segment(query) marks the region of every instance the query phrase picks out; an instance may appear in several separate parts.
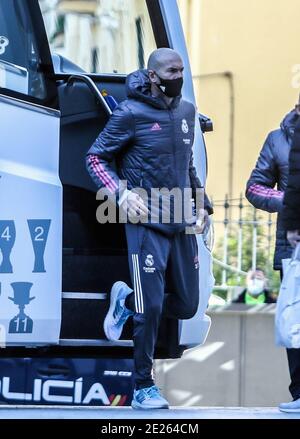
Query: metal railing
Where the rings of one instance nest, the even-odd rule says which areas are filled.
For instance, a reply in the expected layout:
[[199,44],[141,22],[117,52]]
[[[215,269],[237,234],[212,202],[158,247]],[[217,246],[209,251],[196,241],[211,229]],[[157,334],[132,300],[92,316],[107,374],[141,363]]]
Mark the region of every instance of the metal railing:
[[215,243],[213,254],[214,272],[217,271],[217,283],[219,280],[219,287],[227,288],[229,277],[233,281],[233,274],[236,281],[235,285],[239,285],[246,275],[249,269],[263,268],[267,272],[272,270],[274,245],[275,243],[276,215],[256,209],[241,194],[239,198],[229,198],[227,194],[223,200],[212,200],[214,211],[214,217],[213,221],[215,234]]

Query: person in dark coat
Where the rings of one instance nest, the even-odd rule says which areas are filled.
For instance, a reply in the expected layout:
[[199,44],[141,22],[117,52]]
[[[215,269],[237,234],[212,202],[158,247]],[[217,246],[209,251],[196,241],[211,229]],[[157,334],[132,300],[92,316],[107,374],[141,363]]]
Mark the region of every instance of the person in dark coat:
[[249,270],[247,274],[246,283],[246,288],[240,293],[238,297],[233,300],[232,303],[243,303],[249,305],[255,305],[265,303],[275,303],[276,301],[275,297],[271,293],[267,287],[267,279],[263,270],[258,268],[255,270]]
[[[282,225],[283,229],[287,234],[287,238],[291,246],[295,247],[298,242],[300,242],[300,118],[296,125],[292,144],[289,157],[289,175],[283,202],[282,217]],[[287,349],[288,355],[289,366],[291,377],[291,383],[289,387],[290,392],[293,398],[293,401],[286,403],[282,403],[278,406],[280,410],[286,412],[300,412],[300,349]]]
[[[193,163],[192,149],[196,116],[196,110],[193,104],[180,98],[183,82],[183,63],[181,58],[173,49],[161,48],[150,54],[147,70],[139,70],[127,76],[127,99],[117,106],[107,124],[87,153],[87,170],[99,188],[105,187],[111,196],[115,196],[121,209],[127,209],[131,218],[140,213],[146,218],[153,207],[152,190],[164,188],[169,190],[192,191],[187,203],[197,196],[197,191],[203,191]],[[120,280],[113,285],[110,297],[110,306],[104,321],[104,332],[109,340],[115,341],[120,338],[124,324],[129,317],[133,317],[134,327],[133,339],[134,343],[135,385],[132,407],[138,409],[151,409],[168,408],[168,403],[154,383],[152,371],[154,350],[163,308],[166,316],[178,319],[189,319],[197,312],[199,298],[199,267],[197,242],[195,234],[186,233],[187,223],[197,233],[201,233],[208,222],[208,215],[213,212],[208,199],[204,194],[204,204],[201,208],[196,201],[196,212],[200,214],[195,222],[175,221],[174,208],[177,199],[175,194],[174,203],[169,203],[170,221],[166,222],[159,216],[146,222],[127,222],[125,226],[128,249],[129,265],[133,289]],[[165,275],[171,276],[172,294],[165,295]],[[142,189],[150,197],[145,201],[135,189]],[[155,211],[158,215],[163,212],[164,198]],[[111,165],[115,158],[117,170]]]
[[[278,212],[277,220],[276,241],[274,256],[274,269],[279,270],[282,278],[282,259],[288,258],[292,255],[293,248],[287,238],[284,223],[283,215],[287,216],[283,211],[283,198],[287,186],[289,171],[289,156],[296,126],[299,122],[300,110],[300,96],[298,102],[293,110],[286,115],[281,124],[280,128],[269,133],[261,151],[254,170],[252,172],[246,187],[246,196],[249,202],[257,208],[270,212]],[[296,349],[287,349],[288,360],[291,379],[290,390],[293,398],[297,398],[300,393],[300,350]]]
[[[287,232],[287,238],[292,247],[295,247],[300,240],[300,119],[296,126],[292,146],[289,157],[289,172],[288,181],[283,202],[282,222],[284,231]],[[299,106],[299,114],[300,112],[300,104]]]
[[285,116],[279,128],[269,133],[263,146],[254,169],[251,174],[246,186],[246,197],[251,204],[257,208],[271,213],[278,212],[277,220],[276,239],[274,258],[274,270],[282,270],[282,265],[281,260],[285,258],[289,258],[292,252],[292,248],[287,239],[286,234],[283,228],[281,218],[281,213],[283,202],[283,196],[287,184],[288,174],[288,159],[295,126],[299,118],[299,103],[295,108]]

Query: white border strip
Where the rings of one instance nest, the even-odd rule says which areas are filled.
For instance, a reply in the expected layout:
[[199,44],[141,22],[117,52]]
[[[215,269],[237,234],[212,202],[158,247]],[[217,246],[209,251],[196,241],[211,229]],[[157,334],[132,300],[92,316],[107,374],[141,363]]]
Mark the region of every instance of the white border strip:
[[106,300],[108,295],[106,294],[108,293],[101,293],[83,292],[62,292],[62,298],[65,299],[80,299],[99,300]]

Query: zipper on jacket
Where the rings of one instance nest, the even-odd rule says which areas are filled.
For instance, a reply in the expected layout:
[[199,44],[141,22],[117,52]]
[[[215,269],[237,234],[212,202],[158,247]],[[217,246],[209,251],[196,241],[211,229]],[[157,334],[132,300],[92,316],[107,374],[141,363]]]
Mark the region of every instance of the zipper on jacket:
[[144,186],[143,185],[143,171],[141,171],[140,182],[140,187]]
[[175,145],[175,137],[176,139],[175,133],[174,118],[174,114],[172,109],[169,109],[168,112],[169,112],[169,116],[172,126],[172,130],[173,136],[172,141],[173,155],[174,165],[174,169],[176,169],[176,162]]

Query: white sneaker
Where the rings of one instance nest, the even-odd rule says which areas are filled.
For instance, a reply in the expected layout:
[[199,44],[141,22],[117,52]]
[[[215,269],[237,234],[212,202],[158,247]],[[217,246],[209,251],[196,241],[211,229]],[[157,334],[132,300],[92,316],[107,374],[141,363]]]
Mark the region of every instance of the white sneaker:
[[112,341],[117,341],[120,337],[125,323],[128,318],[134,314],[133,312],[125,307],[125,300],[128,295],[133,291],[124,281],[119,281],[113,284],[110,297],[110,306],[107,314],[104,321],[104,331],[107,338]]
[[298,413],[300,413],[300,398],[299,398],[295,400],[287,403],[283,403],[279,404],[279,410],[283,412]]
[[136,390],[134,390],[133,400],[131,404],[132,408],[137,409],[147,410],[152,409],[168,409],[169,405],[168,401],[161,395],[159,390],[157,386],[153,385],[153,386]]

